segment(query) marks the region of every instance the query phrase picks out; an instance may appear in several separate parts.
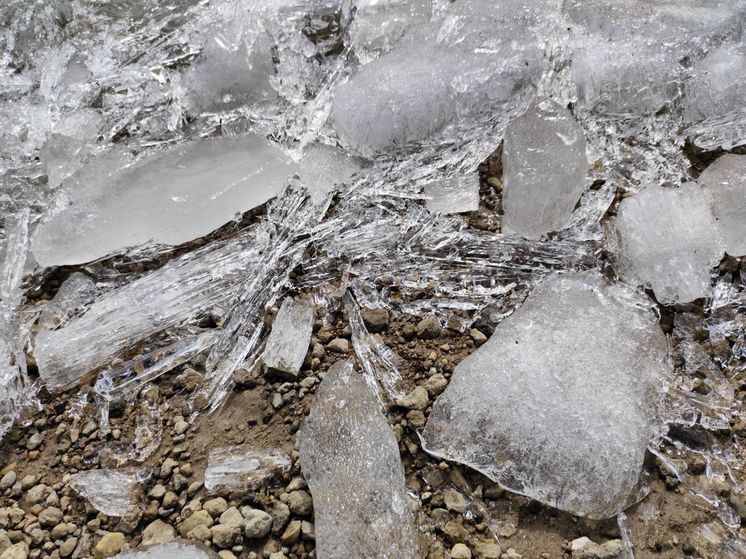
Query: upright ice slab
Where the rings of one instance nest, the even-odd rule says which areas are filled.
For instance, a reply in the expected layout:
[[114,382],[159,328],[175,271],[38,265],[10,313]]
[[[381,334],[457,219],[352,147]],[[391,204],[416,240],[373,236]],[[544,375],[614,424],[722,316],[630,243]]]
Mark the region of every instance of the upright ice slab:
[[659,407],[670,372],[667,360],[667,342],[645,298],[623,286],[607,284],[596,271],[556,276],[537,286],[520,309],[502,321],[487,342],[457,366],[449,386],[436,401],[422,437],[424,449],[434,455],[471,466],[508,489],[583,517],[609,518],[625,508],[637,485],[647,445],[657,437],[662,426]]
[[686,183],[677,188],[650,186],[635,196],[624,199],[620,205],[617,217],[609,223],[608,236],[609,246],[617,261],[621,272],[628,280],[652,287],[658,301],[664,304],[684,303],[711,294],[711,270],[720,260],[725,249],[704,192],[696,183]]
[[120,517],[126,513],[128,508],[136,503],[136,496],[135,492],[138,485],[135,472],[131,470],[99,469],[79,472],[71,477],[69,482],[71,487],[79,494],[86,499],[99,511],[109,516]]
[[407,503],[404,474],[397,443],[394,434],[380,410],[380,405],[373,391],[354,370],[352,362],[336,362],[329,370],[319,388],[310,413],[303,425],[300,436],[300,459],[303,474],[309,485],[314,503],[317,552],[318,559],[364,559],[375,557],[390,559],[414,559],[421,556],[417,548],[413,517]]
[[120,553],[115,556],[115,559],[219,559],[219,556],[201,545],[190,542],[176,540],[163,544],[155,545],[142,550],[133,550]]
[[265,202],[281,191],[292,172],[291,162],[283,152],[258,135],[227,137],[198,140],[175,146],[120,170],[111,177],[75,185],[68,194],[73,201],[68,207],[39,225],[32,237],[32,249],[37,260],[43,266],[66,265],[87,262],[127,248],[150,242],[175,245],[203,236],[229,221],[239,214]]
[[513,121],[506,129],[503,152],[503,232],[536,240],[549,232],[559,230],[566,223],[584,190],[588,165],[585,152],[585,137],[582,129],[568,110],[551,101],[541,101],[530,106],[528,110]]
[[211,491],[219,488],[223,488],[235,491],[244,491],[257,489],[266,481],[289,470],[292,465],[292,461],[288,455],[281,450],[273,449],[259,449],[246,445],[237,446],[212,450],[209,455],[208,464],[205,474],[205,488]]
[[711,209],[724,243],[725,252],[733,256],[739,256],[746,255],[746,155],[725,154],[707,168],[699,177],[698,182],[703,189],[709,201]]
[[288,296],[283,302],[276,317],[264,351],[263,360],[267,367],[296,377],[299,373],[310,344],[314,318],[314,306],[310,300],[301,298],[294,300]]

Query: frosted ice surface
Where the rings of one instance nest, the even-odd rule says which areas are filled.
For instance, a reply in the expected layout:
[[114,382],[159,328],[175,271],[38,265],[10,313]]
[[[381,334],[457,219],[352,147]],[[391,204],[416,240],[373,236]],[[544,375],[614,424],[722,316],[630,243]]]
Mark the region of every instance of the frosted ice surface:
[[412,47],[391,52],[366,65],[346,83],[337,88],[332,103],[331,115],[332,123],[342,141],[365,156],[371,156],[385,149],[424,139],[440,129],[454,116],[454,103],[447,79],[448,53],[436,47],[424,46]]
[[32,250],[40,265],[45,266],[76,264],[94,260],[120,250],[149,242],[176,245],[207,234],[241,213],[265,202],[281,191],[292,172],[290,161],[283,152],[259,136],[251,135],[246,137],[203,139],[178,145],[122,169],[109,179],[76,185],[69,194],[73,201],[71,205],[38,226],[32,237]]
[[686,120],[690,123],[725,115],[731,112],[746,110],[746,47],[742,44],[730,43],[713,49],[691,69],[692,76],[685,84],[686,95],[684,100]]
[[44,306],[39,321],[40,326],[45,329],[53,329],[60,326],[77,311],[81,310],[95,298],[96,288],[94,281],[89,277],[79,272],[74,272],[63,282],[54,298]]
[[286,453],[280,450],[268,449],[259,449],[246,445],[211,450],[209,455],[207,468],[205,472],[205,488],[210,491],[221,488],[237,491],[255,490],[265,481],[289,470],[292,465],[292,461]]
[[64,327],[53,331],[41,330],[36,337],[34,353],[41,378],[49,387],[60,388],[76,381],[90,370],[106,365],[127,347],[164,329],[184,322],[230,300],[241,280],[245,278],[246,270],[260,261],[254,245],[254,230],[248,230],[243,236],[223,242],[212,244],[177,258],[160,268],[120,288],[112,290],[97,298],[86,313],[72,320]]
[[424,189],[425,203],[428,210],[434,213],[449,214],[469,212],[478,210],[479,204],[479,178],[476,172],[463,175],[459,174],[453,181],[439,180],[426,184]]
[[724,247],[704,192],[699,186],[693,183],[686,183],[677,188],[666,188],[658,186],[649,186],[641,192],[622,201],[617,216],[609,224],[609,240],[610,248],[619,264],[621,273],[630,281],[636,281],[652,288],[659,302],[666,304],[684,303],[711,294],[711,270],[722,258]]
[[264,351],[263,360],[267,367],[295,376],[299,373],[311,341],[314,317],[314,306],[310,300],[303,298],[294,299],[287,297],[283,302],[276,317]]
[[725,154],[707,168],[700,176],[698,181],[708,198],[717,225],[725,245],[725,251],[732,256],[739,256],[746,255],[746,155]]
[[527,111],[515,119],[506,129],[503,151],[503,232],[536,239],[551,231],[559,230],[567,221],[586,187],[587,163],[583,130],[568,110],[551,101],[542,101],[531,105]]
[[174,541],[149,547],[147,549],[126,551],[118,554],[113,557],[116,559],[219,559],[218,556],[208,549],[190,542],[176,540]]
[[135,492],[138,485],[135,472],[130,470],[100,469],[80,472],[71,476],[69,484],[76,492],[89,501],[91,505],[108,516],[119,517],[124,515],[129,507],[136,503]]
[[447,389],[436,401],[422,436],[423,446],[430,453],[475,468],[508,489],[577,515],[593,518],[608,518],[623,510],[637,485],[647,445],[656,438],[660,427],[659,406],[670,371],[667,356],[667,343],[647,300],[625,286],[607,284],[596,271],[555,276],[538,285],[521,307],[499,324],[488,341],[458,365]]
[[385,559],[413,559],[420,556],[417,547],[413,516],[408,506],[403,469],[395,436],[384,416],[374,392],[354,369],[352,361],[335,363],[328,371],[317,392],[309,414],[305,420],[300,432],[300,458],[302,471],[312,493],[315,513],[316,551],[318,559],[365,559],[373,557]]
[[589,109],[608,114],[643,114],[654,113],[679,96],[682,82],[681,69],[678,55],[657,46],[648,46],[631,43],[612,43],[596,37],[589,46],[574,50],[572,60],[572,74],[580,101]]

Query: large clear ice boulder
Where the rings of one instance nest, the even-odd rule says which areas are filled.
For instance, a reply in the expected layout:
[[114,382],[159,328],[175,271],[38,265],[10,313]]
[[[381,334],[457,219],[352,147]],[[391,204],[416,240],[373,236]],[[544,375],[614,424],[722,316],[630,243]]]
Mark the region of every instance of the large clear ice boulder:
[[537,239],[552,231],[557,231],[567,222],[585,188],[588,163],[585,150],[586,146],[584,132],[569,110],[552,101],[544,100],[532,104],[525,113],[513,120],[506,129],[502,156],[503,168],[503,233]]
[[395,436],[382,412],[376,395],[354,368],[351,361],[339,361],[329,369],[317,392],[310,412],[300,431],[300,458],[302,471],[312,494],[315,514],[316,556],[320,559],[366,559],[374,557],[385,559],[415,559],[421,556],[418,549],[413,515],[409,508],[403,468]]
[[724,246],[706,196],[702,189],[696,183],[686,183],[675,189],[652,185],[635,195],[624,199],[621,203],[616,217],[609,222],[608,233],[609,247],[622,274],[628,281],[651,287],[658,301],[667,305],[688,302],[711,295],[711,269],[719,263],[724,251]]
[[703,189],[709,201],[711,209],[724,243],[724,248],[727,253],[733,256],[741,256],[746,255],[746,155],[725,154],[707,168],[700,176],[698,182]]
[[97,160],[90,163],[95,169],[91,181],[75,181],[66,192],[72,202],[65,208],[39,224],[32,237],[31,248],[40,266],[77,264],[94,260],[125,249],[150,242],[177,245],[205,235],[233,219],[237,214],[262,204],[282,191],[293,171],[290,159],[279,149],[257,135],[242,137],[227,137],[197,140],[177,145],[118,170],[109,176]]
[[577,515],[593,518],[609,518],[625,508],[639,493],[638,483],[647,446],[656,440],[662,428],[661,406],[670,372],[666,340],[646,298],[625,286],[607,283],[596,270],[554,277],[537,286],[522,306],[499,324],[488,341],[457,366],[447,390],[436,400],[422,436],[423,448],[435,456],[465,464],[493,479],[507,489]]

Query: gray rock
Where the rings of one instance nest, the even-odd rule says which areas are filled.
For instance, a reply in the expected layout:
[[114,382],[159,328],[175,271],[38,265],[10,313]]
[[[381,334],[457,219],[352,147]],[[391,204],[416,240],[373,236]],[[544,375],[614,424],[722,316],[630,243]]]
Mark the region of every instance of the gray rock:
[[175,539],[176,535],[175,529],[170,525],[159,519],[157,519],[151,523],[143,530],[142,537],[142,545],[146,546],[150,545],[167,543]]
[[310,514],[313,509],[313,501],[311,496],[306,491],[300,490],[289,492],[287,503],[291,513],[303,516]]
[[438,318],[434,315],[428,315],[419,322],[416,327],[416,334],[421,339],[433,339],[439,337],[441,330],[441,326]]
[[329,350],[344,354],[349,353],[349,340],[342,338],[335,338],[326,345]]
[[418,386],[413,391],[396,401],[396,404],[400,407],[407,409],[420,410],[425,410],[429,402],[428,390],[423,386]]
[[252,539],[257,539],[262,538],[270,532],[273,522],[273,518],[267,512],[256,509],[243,509],[242,513],[245,519],[244,524],[244,532],[247,538]]
[[389,319],[389,312],[384,308],[369,308],[365,307],[361,309],[361,315],[365,325],[369,332],[374,333],[384,332],[388,327]]

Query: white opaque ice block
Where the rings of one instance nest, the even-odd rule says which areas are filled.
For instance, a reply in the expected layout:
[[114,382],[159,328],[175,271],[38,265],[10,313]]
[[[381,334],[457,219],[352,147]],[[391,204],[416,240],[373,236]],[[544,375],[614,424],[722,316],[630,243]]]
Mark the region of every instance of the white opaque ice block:
[[510,123],[506,130],[503,151],[503,232],[536,239],[550,232],[559,230],[568,220],[586,186],[587,164],[584,132],[569,110],[551,101],[542,101],[531,105],[527,111]]
[[315,514],[316,554],[319,559],[366,559],[371,557],[409,559],[421,557],[417,546],[413,515],[408,507],[403,468],[395,436],[381,410],[374,392],[354,369],[351,361],[335,363],[328,371],[318,390],[309,415],[305,420],[300,433],[300,458],[302,471],[312,493]]
[[68,194],[72,201],[69,206],[40,224],[32,236],[32,251],[41,266],[67,265],[87,262],[127,248],[150,242],[175,245],[203,236],[231,220],[237,215],[265,202],[280,192],[293,172],[290,160],[283,152],[258,135],[202,139],[174,146],[121,169],[112,176],[72,185]]
[[488,341],[457,366],[447,390],[436,400],[422,436],[423,446],[430,454],[471,466],[510,490],[575,514],[592,518],[609,518],[625,508],[637,487],[647,446],[659,436],[664,427],[659,408],[671,370],[667,358],[667,343],[647,300],[627,287],[607,284],[597,271],[555,276],[536,287],[521,307],[499,324]]
[[698,181],[707,196],[716,222],[724,243],[725,252],[733,256],[741,256],[746,255],[746,155],[725,154],[707,168],[700,176]]
[[301,298],[294,300],[288,296],[283,302],[274,321],[270,335],[267,342],[263,357],[264,364],[269,368],[295,376],[299,373],[310,344],[315,313],[313,304],[310,300]]
[[685,303],[711,294],[711,270],[720,260],[723,254],[724,246],[704,192],[696,183],[686,183],[677,188],[666,188],[658,186],[649,186],[641,192],[622,201],[617,216],[609,224],[609,240],[610,248],[619,264],[621,273],[630,281],[652,287],[658,301],[664,304]]

